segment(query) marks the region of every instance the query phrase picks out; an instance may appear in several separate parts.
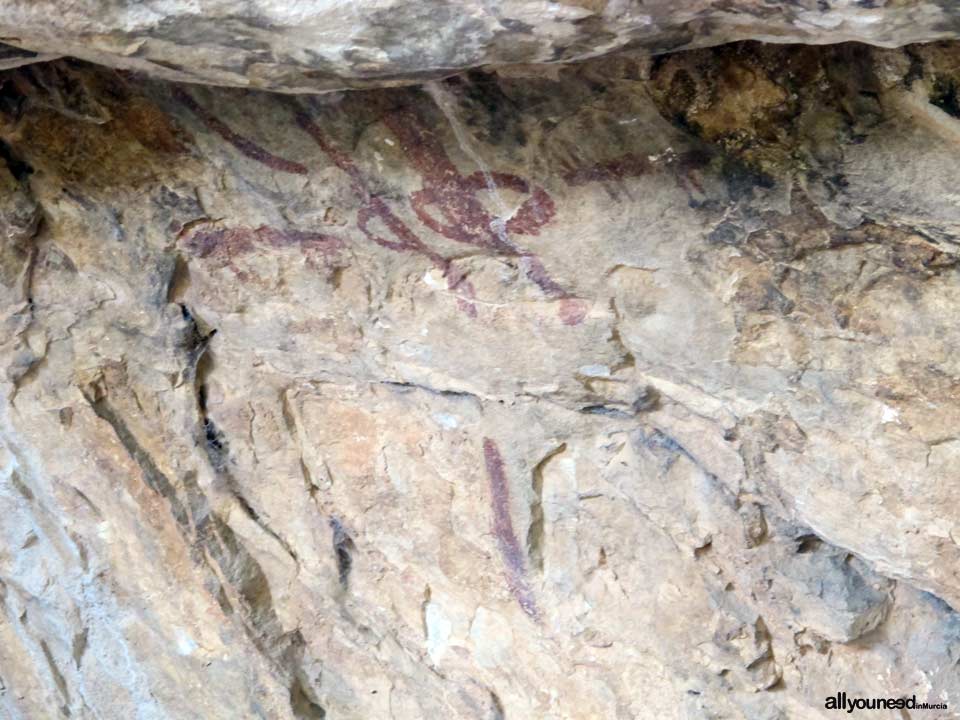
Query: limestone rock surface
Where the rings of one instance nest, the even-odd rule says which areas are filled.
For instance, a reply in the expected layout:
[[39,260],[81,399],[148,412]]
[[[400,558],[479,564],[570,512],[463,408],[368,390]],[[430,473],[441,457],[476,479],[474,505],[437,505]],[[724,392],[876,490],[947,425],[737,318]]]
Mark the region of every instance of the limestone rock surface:
[[960,29],[960,6],[952,0],[247,0],[4,0],[0,5],[0,41],[29,52],[71,56],[124,69],[133,69],[170,80],[307,93],[355,87],[407,84],[482,66],[571,62],[631,47],[658,53],[751,39],[779,43],[830,43],[857,41],[888,47],[955,37]]
[[[859,697],[909,696],[950,707],[913,715],[944,720],[960,709],[960,358],[957,167],[960,162],[960,45],[945,43],[898,48],[773,46],[745,43],[655,57],[628,51],[568,67],[509,66],[406,87],[300,97],[168,82],[66,60],[17,67],[0,76],[0,518],[0,716],[6,718],[271,719],[798,719],[835,717],[823,701],[840,690]],[[148,26],[182,33],[189,23],[155,24],[184,3],[111,3],[129,39]],[[884,6],[905,16],[922,5],[942,19],[950,7],[904,2]],[[106,47],[116,36],[90,18],[86,32]],[[828,3],[854,16],[880,3]],[[127,57],[161,52],[153,41],[132,45]],[[2,20],[20,25],[38,2]]]

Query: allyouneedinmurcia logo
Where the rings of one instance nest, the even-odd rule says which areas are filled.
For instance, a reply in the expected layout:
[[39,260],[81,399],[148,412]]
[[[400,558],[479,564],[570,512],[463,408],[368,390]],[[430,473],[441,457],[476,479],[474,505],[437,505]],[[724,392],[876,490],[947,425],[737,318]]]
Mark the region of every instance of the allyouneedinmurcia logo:
[[865,698],[861,697],[853,698],[849,697],[845,691],[840,691],[834,696],[828,696],[825,701],[825,709],[843,711],[850,714],[857,710],[947,710],[947,703],[930,703],[918,701],[916,696],[896,698]]

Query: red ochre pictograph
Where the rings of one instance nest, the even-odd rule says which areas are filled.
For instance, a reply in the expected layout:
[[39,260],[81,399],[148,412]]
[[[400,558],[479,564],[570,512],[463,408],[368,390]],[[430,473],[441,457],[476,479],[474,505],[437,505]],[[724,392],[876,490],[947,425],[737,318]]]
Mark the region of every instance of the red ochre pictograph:
[[[406,107],[386,111],[381,120],[397,139],[404,154],[422,178],[422,188],[409,195],[410,206],[422,225],[443,238],[518,259],[525,274],[548,297],[559,300],[558,316],[565,325],[578,325],[585,318],[588,306],[552,278],[538,257],[514,243],[513,236],[536,236],[556,215],[556,205],[546,190],[515,174],[480,170],[464,176],[452,162],[436,132],[427,126],[414,108]],[[459,308],[472,318],[476,318],[475,289],[463,273],[447,258],[424,242],[379,196],[372,192],[360,168],[326,136],[317,122],[301,108],[294,113],[297,125],[314,141],[330,162],[348,176],[351,189],[361,201],[356,218],[357,229],[369,240],[391,251],[417,254],[429,259],[444,275],[448,288],[456,295]],[[246,157],[278,172],[302,175],[309,173],[305,165],[273,154],[235,131],[203,107],[187,91],[177,87],[173,96],[204,124]],[[261,228],[242,230],[199,230],[191,241],[202,257],[214,254],[228,256],[245,246],[244,234],[271,243],[271,237],[288,236],[305,247],[333,247],[336,240],[328,235]],[[618,181],[648,173],[652,165],[644,158],[627,154],[623,158],[567,171],[562,177],[571,187],[593,182]],[[479,197],[483,191],[495,197],[501,190],[526,198],[506,221],[491,214]],[[239,246],[218,251],[209,245],[218,239]]]
[[539,622],[540,616],[533,592],[528,582],[525,557],[515,533],[510,512],[510,493],[502,459],[497,443],[486,437],[483,442],[484,459],[489,480],[492,516],[492,529],[501,554],[508,586],[512,594],[524,612],[534,620]]

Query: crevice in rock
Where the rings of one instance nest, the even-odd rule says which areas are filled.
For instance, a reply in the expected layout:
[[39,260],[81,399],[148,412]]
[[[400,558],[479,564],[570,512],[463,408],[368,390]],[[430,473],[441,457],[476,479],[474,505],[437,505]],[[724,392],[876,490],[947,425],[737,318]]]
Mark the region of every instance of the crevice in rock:
[[813,534],[808,534],[797,538],[796,552],[799,554],[807,554],[815,552],[822,544],[822,539]]
[[551,460],[566,451],[567,445],[563,443],[548,453],[537,463],[532,472],[532,486],[533,492],[530,504],[530,524],[527,537],[527,548],[532,570],[533,569],[542,573],[544,565],[545,521],[543,506],[544,480],[544,471]]
[[937,78],[934,83],[930,96],[930,103],[939,108],[954,118],[960,118],[960,99],[958,99],[957,85],[954,79],[950,78]]
[[311,699],[310,694],[299,676],[296,676],[293,681],[290,688],[290,705],[295,717],[299,720],[324,720],[327,714],[324,708],[318,703]]
[[633,418],[635,414],[624,409],[620,406],[603,404],[592,404],[581,407],[579,411],[584,414],[602,416],[623,420]]
[[502,702],[498,694],[493,690],[489,690],[490,708],[491,713],[490,716],[490,720],[506,720],[506,716]]
[[[636,360],[633,353],[622,339],[620,327],[623,318],[614,298],[610,298],[610,309],[614,316],[614,321],[610,329],[609,341],[621,352],[621,361],[614,367],[610,369],[612,373],[631,368],[636,367]],[[608,272],[608,276],[614,274],[622,265]]]
[[422,627],[422,631],[424,640],[428,640],[430,635],[428,617],[428,610],[432,597],[432,588],[428,585],[424,589],[423,599],[420,605],[420,618]]
[[304,447],[294,408],[291,402],[289,388],[280,392],[280,401],[281,413],[287,433],[296,445],[298,454],[298,463],[305,490],[313,501],[319,506],[317,494],[320,489],[316,482],[304,456]]
[[26,501],[31,502],[34,500],[34,495],[32,491],[22,479],[18,471],[15,468],[11,473],[9,479],[11,484]]
[[637,438],[641,444],[649,450],[663,455],[665,468],[668,469],[679,456],[685,458],[700,470],[703,474],[719,492],[732,509],[738,506],[738,500],[732,491],[699,459],[675,439],[658,428],[654,428],[648,431],[642,429],[637,432]]
[[6,165],[11,174],[19,183],[24,184],[28,181],[34,170],[32,166],[18,155],[10,144],[0,138],[0,157]]
[[[227,471],[227,461],[228,451],[226,439],[209,416],[203,415],[202,426],[205,452],[212,468],[218,473],[229,475]],[[205,386],[200,386],[198,393],[198,403],[205,413],[205,402],[199,399],[205,395]]]
[[484,399],[473,393],[467,391],[438,388],[410,382],[383,380],[378,383],[393,388],[399,391],[421,390],[431,394],[443,397],[457,399],[471,399],[480,402]]
[[[125,421],[107,400],[107,389],[102,382],[81,389],[96,414],[110,425],[121,444],[138,465],[148,486],[169,501],[172,514],[186,541],[195,547],[192,557],[199,567],[209,572],[208,587],[226,615],[237,617],[250,640],[278,674],[292,683],[299,669],[288,663],[290,645],[294,638],[284,631],[274,608],[271,590],[265,573],[234,532],[210,507],[207,497],[199,487],[195,472],[185,473],[182,479],[188,505],[184,504],[173,484],[139,442]],[[253,510],[234,497],[245,513]],[[258,522],[262,530],[270,531]],[[292,551],[281,543],[288,553]],[[198,404],[203,402],[198,395]]]
[[191,351],[195,356],[193,375],[193,382],[202,435],[202,443],[207,458],[212,469],[222,480],[227,490],[247,517],[252,521],[266,534],[278,543],[299,568],[299,558],[289,543],[285,540],[265,522],[244,495],[234,474],[229,469],[229,446],[226,438],[209,415],[207,406],[208,378],[213,366],[213,360],[207,348],[215,330],[204,336],[200,334],[198,325],[192,314],[186,307],[182,306],[185,318],[189,319],[195,327],[194,336],[198,345]]
[[332,533],[332,544],[341,587],[345,590],[349,590],[349,579],[353,564],[352,554],[355,549],[354,543],[338,518],[330,516],[329,523]]
[[70,717],[71,713],[70,709],[71,699],[67,682],[45,640],[40,640],[40,647],[48,666],[51,675],[60,694],[61,698],[63,704],[59,707],[61,714],[65,717]]
[[88,643],[89,629],[85,626],[82,631],[74,635],[72,646],[72,656],[75,665],[78,671],[81,667],[84,655],[87,649]]
[[[180,304],[182,299],[189,288],[190,282],[189,264],[186,258],[182,254],[177,253],[173,260],[173,266],[170,273],[167,286],[166,296],[167,302]],[[185,305],[180,306],[185,309]]]
[[108,423],[122,446],[139,467],[146,483],[156,493],[168,501],[172,515],[182,529],[189,529],[189,519],[185,506],[178,496],[174,485],[159,468],[151,456],[140,444],[125,422],[108,402],[104,387],[98,385],[81,388],[82,394],[97,416]]

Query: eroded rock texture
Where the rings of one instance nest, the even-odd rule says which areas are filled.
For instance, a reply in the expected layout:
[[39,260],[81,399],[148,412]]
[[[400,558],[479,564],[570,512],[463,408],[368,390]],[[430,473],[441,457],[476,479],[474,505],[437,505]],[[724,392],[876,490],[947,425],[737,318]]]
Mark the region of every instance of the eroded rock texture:
[[2,75],[2,415],[0,419],[0,715],[11,718],[552,718],[821,718],[826,695],[911,696],[960,708],[960,508],[956,477],[960,407],[957,163],[960,158],[960,45],[938,44],[895,50],[738,45],[656,58],[623,53],[576,66],[475,72],[418,87],[302,97],[171,84],[69,61],[30,65]]
[[244,0],[4,0],[0,24],[0,41],[28,53],[69,55],[120,68],[133,69],[170,80],[237,86],[301,93],[415,82],[477,67],[524,63],[560,63],[589,58],[625,48],[641,48],[656,53],[750,39],[777,42],[830,43],[858,41],[889,47],[956,37],[960,29],[960,8],[954,0]]

